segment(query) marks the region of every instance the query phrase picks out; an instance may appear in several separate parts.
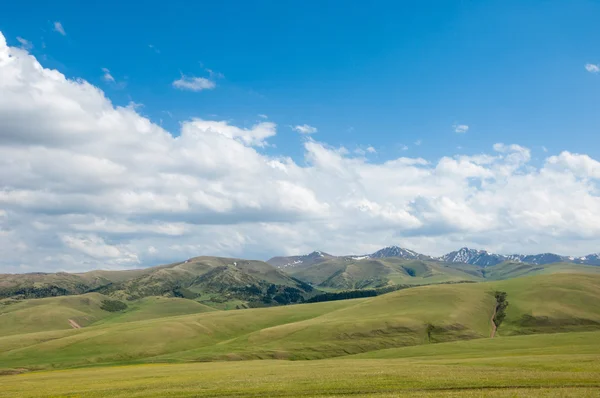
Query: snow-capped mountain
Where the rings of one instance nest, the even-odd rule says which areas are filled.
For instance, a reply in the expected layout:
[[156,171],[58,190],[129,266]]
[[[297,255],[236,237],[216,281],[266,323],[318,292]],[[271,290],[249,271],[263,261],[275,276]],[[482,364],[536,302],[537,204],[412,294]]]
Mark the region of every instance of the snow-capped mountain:
[[409,260],[440,261],[448,263],[458,263],[476,265],[482,267],[490,267],[507,261],[538,265],[542,265],[561,262],[567,262],[600,266],[600,252],[581,257],[568,257],[550,253],[545,253],[533,255],[524,255],[520,254],[504,255],[492,253],[485,250],[478,250],[465,247],[438,257],[433,257],[397,246],[388,246],[371,254],[359,255],[335,256],[319,251],[315,251],[306,255],[283,257],[274,257],[266,262],[278,268],[304,268],[327,260],[338,259],[345,261],[357,261],[371,259],[377,259],[394,257]]
[[[520,262],[530,264],[541,265],[562,262],[575,262],[573,258],[558,255],[551,253],[545,253],[534,255],[523,255],[519,254],[505,255],[491,253],[484,250],[475,250],[464,247],[457,251],[452,252],[438,258],[441,261],[455,263],[465,263],[484,267],[496,265],[505,261]],[[581,263],[588,260],[589,255],[581,258]],[[600,264],[600,258],[598,258],[598,264]]]
[[596,265],[600,265],[600,253],[595,253],[586,256],[575,258],[571,258],[572,262],[574,262],[580,264]]
[[439,261],[454,263],[463,263],[481,266],[484,267],[496,265],[507,260],[506,256],[490,253],[484,250],[479,250],[471,249],[464,247],[456,251],[451,252],[438,258]]
[[379,258],[394,257],[398,257],[406,259],[410,259],[431,260],[432,258],[428,256],[415,252],[414,251],[396,246],[389,246],[369,255],[368,258]]
[[305,255],[282,257],[282,256],[270,258],[267,263],[278,268],[297,267],[307,267],[314,264],[331,259],[336,257],[320,251],[315,251]]
[[379,250],[371,254],[357,255],[335,256],[320,251],[316,251],[309,254],[296,256],[278,257],[273,257],[266,262],[278,268],[286,268],[290,267],[297,268],[304,268],[327,260],[338,259],[345,261],[358,261],[362,260],[395,257],[411,260],[417,259],[420,260],[434,260],[432,257],[415,252],[411,250],[402,248],[397,246],[390,246]]
[[562,256],[556,254],[550,253],[541,253],[543,254],[531,255],[512,255],[506,256],[507,260],[526,263],[531,264],[541,265],[554,263],[561,262],[568,262],[572,260],[568,257]]

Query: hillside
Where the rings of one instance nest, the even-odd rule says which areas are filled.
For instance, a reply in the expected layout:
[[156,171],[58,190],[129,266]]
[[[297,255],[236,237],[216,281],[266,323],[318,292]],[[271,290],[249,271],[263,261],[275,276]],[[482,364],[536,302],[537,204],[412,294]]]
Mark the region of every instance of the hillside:
[[348,258],[338,258],[322,262],[306,268],[295,268],[287,270],[290,274],[297,278],[322,288],[347,289],[379,288],[392,285],[416,285],[451,282],[477,281],[484,280],[477,267],[466,266],[459,268],[434,261],[406,260],[400,258],[390,257],[392,258],[364,259],[357,260]]
[[127,322],[181,315],[192,314],[214,311],[214,309],[194,301],[180,298],[150,297],[127,303],[127,310],[112,312],[103,309],[103,302],[112,298],[97,293],[89,293],[80,295],[18,300],[6,300],[0,301],[0,336],[55,330],[70,330],[78,326],[83,328],[95,324],[110,322]]
[[600,274],[600,267],[591,265],[568,263],[554,263],[538,265],[534,264],[530,264],[508,261],[492,267],[487,267],[481,271],[485,279],[494,280],[499,280],[515,278],[525,276],[559,273],[587,273]]
[[[0,337],[0,362],[5,367],[62,367],[117,362],[162,362],[228,359],[285,358],[296,359],[317,359],[370,351],[386,348],[436,343],[447,341],[486,338],[490,336],[492,314],[495,306],[494,291],[507,291],[509,304],[504,321],[498,329],[497,336],[534,333],[587,331],[600,329],[600,275],[552,274],[494,282],[414,287],[372,298],[235,311],[221,311],[126,322],[117,318],[100,320],[78,329],[51,331]],[[25,308],[12,311],[17,318]],[[36,319],[22,317],[34,323]]]
[[251,305],[258,306],[284,304],[300,302],[313,293],[311,287],[287,275],[265,262],[213,257],[196,257],[183,262],[138,270],[116,271],[94,271],[78,274],[59,273],[53,274],[18,274],[0,275],[0,297],[33,298],[72,295],[93,292],[99,293],[121,300],[136,300],[144,297],[155,296],[178,297],[193,299],[219,307],[231,302],[243,306]]
[[284,256],[280,256],[274,257],[268,260],[267,259],[267,263],[273,266],[281,269],[296,268],[301,268],[308,267],[315,264],[332,259],[337,257],[320,251],[315,251],[306,255],[290,256],[286,257]]
[[325,289],[370,289],[398,285],[417,285],[441,283],[472,282],[491,280],[501,280],[531,275],[561,273],[587,273],[600,274],[600,267],[596,266],[571,263],[554,263],[541,265],[507,261],[491,266],[484,267],[463,263],[445,263],[437,261],[407,260],[396,257],[369,259],[336,258],[321,262],[305,268],[292,268],[286,270],[289,274],[314,286]]

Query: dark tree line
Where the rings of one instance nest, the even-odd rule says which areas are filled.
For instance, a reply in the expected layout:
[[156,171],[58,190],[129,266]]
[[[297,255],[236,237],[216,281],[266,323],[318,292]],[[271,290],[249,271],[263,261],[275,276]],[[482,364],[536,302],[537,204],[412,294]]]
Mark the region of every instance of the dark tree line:
[[373,297],[378,295],[377,291],[373,290],[352,290],[350,291],[346,291],[335,293],[326,293],[315,296],[311,298],[306,301],[308,303],[312,303],[330,301],[342,300],[360,298],[369,297]]

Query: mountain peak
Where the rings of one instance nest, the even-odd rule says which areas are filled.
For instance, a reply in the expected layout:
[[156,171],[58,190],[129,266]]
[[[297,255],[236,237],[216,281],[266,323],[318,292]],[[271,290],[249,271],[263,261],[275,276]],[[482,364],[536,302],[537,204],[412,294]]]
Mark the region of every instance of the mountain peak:
[[418,253],[411,250],[399,247],[400,246],[393,246],[389,246],[379,250],[368,257],[375,258],[398,257],[406,259],[430,259],[430,257]]
[[324,261],[336,257],[324,252],[317,250],[308,254],[302,255],[283,257],[273,257],[266,262],[278,268],[295,267],[306,267],[316,263]]
[[471,249],[467,247],[464,247],[456,251],[451,252],[439,258],[440,261],[455,263],[464,263],[483,266],[490,266],[498,264],[507,260],[507,256],[498,255],[482,250]]

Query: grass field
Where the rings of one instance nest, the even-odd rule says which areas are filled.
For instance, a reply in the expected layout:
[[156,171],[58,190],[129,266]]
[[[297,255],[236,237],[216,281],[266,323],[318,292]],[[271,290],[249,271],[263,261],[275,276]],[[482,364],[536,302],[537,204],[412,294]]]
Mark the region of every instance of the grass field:
[[[101,297],[79,296],[32,300],[7,306],[10,312],[0,316],[14,321],[0,323],[0,368],[44,369],[119,363],[176,362],[245,359],[322,359],[389,348],[462,340],[488,338],[491,332],[491,319],[495,303],[493,292],[497,290],[507,291],[509,304],[506,319],[496,333],[500,336],[535,333],[600,330],[600,275],[545,275],[488,283],[425,286],[407,289],[372,298],[244,310],[216,311],[190,300],[158,298],[148,298],[132,303],[126,312],[97,316],[97,304]],[[68,320],[76,309],[81,318],[91,322],[76,330],[69,327]],[[48,331],[16,334],[15,324],[26,330],[46,327]],[[192,314],[166,317],[174,311]],[[53,309],[53,316],[43,318],[49,307]],[[62,330],[53,330],[59,320]]]
[[[0,396],[51,396],[53,391],[60,391],[63,396],[295,396],[353,395],[393,396],[400,391],[409,395],[446,394],[453,395],[542,396],[599,395],[600,376],[600,274],[551,274],[491,282],[421,286],[370,298],[229,311],[218,311],[191,300],[160,297],[148,297],[128,303],[127,311],[111,313],[99,308],[105,296],[95,293],[85,295],[27,300],[0,307],[0,373],[26,373],[1,377]],[[490,339],[492,317],[496,303],[494,291],[506,292],[509,303],[505,319],[498,329],[496,338]],[[73,329],[69,324],[69,318],[81,323],[82,329]]]
[[1,377],[0,397],[106,397],[233,397],[308,397],[355,396],[378,397],[411,396],[492,396],[503,397],[526,396],[559,397],[600,395],[600,332],[519,336],[435,344],[379,351],[352,357],[313,361],[253,361],[120,366],[56,371],[47,371]]

